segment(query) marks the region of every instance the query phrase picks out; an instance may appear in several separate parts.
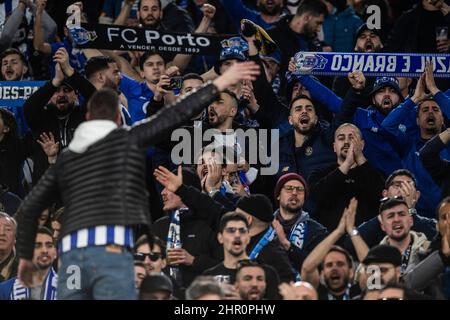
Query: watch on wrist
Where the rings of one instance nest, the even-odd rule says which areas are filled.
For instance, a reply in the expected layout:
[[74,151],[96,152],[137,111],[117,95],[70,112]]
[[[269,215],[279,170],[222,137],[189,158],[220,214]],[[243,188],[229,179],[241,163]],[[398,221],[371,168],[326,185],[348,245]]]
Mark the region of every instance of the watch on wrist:
[[350,233],[350,237],[353,237],[359,235],[359,231],[355,228],[354,227]]
[[409,208],[408,211],[410,215],[414,215],[417,214],[417,210],[414,208]]
[[208,193],[208,194],[211,198],[218,192],[220,192],[220,189],[216,188],[211,189]]

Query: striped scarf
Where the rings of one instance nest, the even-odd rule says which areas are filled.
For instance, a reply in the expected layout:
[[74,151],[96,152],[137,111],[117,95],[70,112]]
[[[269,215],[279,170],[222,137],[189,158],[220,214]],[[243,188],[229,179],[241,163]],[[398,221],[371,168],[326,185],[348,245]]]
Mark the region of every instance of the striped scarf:
[[[56,300],[57,278],[57,274],[52,267],[49,271],[47,276],[44,282],[44,295],[43,300]],[[31,300],[31,289],[24,287],[19,281],[17,277],[14,283],[10,297],[11,300]]]
[[255,246],[249,256],[250,261],[251,260],[255,260],[264,247],[275,238],[276,233],[272,226],[270,226],[267,231],[257,244]]

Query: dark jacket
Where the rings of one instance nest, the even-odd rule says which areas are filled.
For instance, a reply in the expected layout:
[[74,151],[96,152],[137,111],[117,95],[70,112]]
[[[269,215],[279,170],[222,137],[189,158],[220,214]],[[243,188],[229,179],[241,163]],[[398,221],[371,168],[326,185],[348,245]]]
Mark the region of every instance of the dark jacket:
[[[222,251],[217,241],[216,235],[204,221],[196,219],[191,211],[183,211],[180,215],[180,238],[183,248],[193,256],[195,257],[193,265],[189,266],[182,265],[180,268],[184,287],[188,287],[195,277],[202,274],[206,270],[216,265],[223,260],[223,256]],[[170,222],[170,217],[166,216],[157,220],[151,227],[151,233],[157,236],[164,241],[167,239]]]
[[[206,220],[214,232],[218,232],[221,216],[229,211],[217,201],[205,194],[192,187],[188,187],[183,184],[175,193],[180,196],[184,204],[190,208],[193,209],[200,219]],[[287,281],[287,282],[295,280],[295,275],[287,256],[280,246],[279,242],[276,240],[268,244],[263,248],[258,257],[258,261],[274,267],[278,274],[282,282]],[[247,253],[251,252],[253,248],[264,235],[266,230],[265,231],[251,238],[249,245],[247,247]],[[214,197],[220,197],[217,193]]]
[[309,38],[304,35],[296,33],[288,26],[293,17],[292,15],[281,18],[275,25],[275,26],[267,30],[268,33],[278,46],[281,51],[282,58],[281,65],[281,74],[287,70],[290,59],[292,57],[299,51],[322,51],[319,43],[314,39]]
[[[450,276],[450,257],[445,256],[442,252],[441,247],[441,236],[439,235],[431,242],[431,249],[426,256],[423,257],[421,262],[416,265],[405,274],[402,279],[406,286],[415,290],[429,295],[436,300],[444,300],[450,298],[446,294],[448,295],[449,285],[448,280]],[[448,281],[443,281],[445,277]]]
[[[400,157],[393,146],[391,137],[388,133],[381,125],[386,116],[379,111],[374,105],[366,109],[358,107],[358,103],[360,100],[361,93],[351,88],[345,97],[342,103],[342,107],[336,115],[336,126],[346,123],[352,123],[358,127],[361,131],[365,144],[363,152],[365,156],[372,166],[387,176],[396,170],[403,167],[401,161]],[[404,125],[407,127],[417,126],[414,117]],[[408,103],[408,100],[404,102],[402,103]]]
[[295,147],[295,134],[293,129],[285,136],[280,138],[279,147],[280,156],[279,159],[280,168],[278,174],[278,176],[288,172],[295,172],[301,175],[306,179],[308,179],[309,175],[315,170],[322,167],[326,167],[336,162],[336,157],[332,147],[334,139],[334,127],[325,122],[319,122],[312,133],[299,149]]
[[[40,134],[50,132],[54,135],[55,139],[60,145],[60,150],[68,146],[73,137],[73,133],[79,124],[85,121],[86,109],[86,105],[76,106],[67,114],[63,116],[59,116],[58,111],[55,106],[48,103],[53,94],[56,92],[57,88],[53,86],[52,82],[48,81],[45,85],[32,94],[23,105],[24,115],[33,137],[35,141],[39,138]],[[96,91],[95,87],[85,78],[76,72],[71,77],[67,78],[67,82],[81,94],[86,102],[90,99],[91,95]],[[33,148],[33,156],[32,158],[34,163],[33,180],[35,184],[48,167],[48,162],[47,157],[39,144],[35,142]]]
[[[348,91],[351,87],[350,83],[347,76],[336,76],[333,81],[332,88],[335,94],[340,97],[345,97]],[[370,94],[373,89],[373,87],[376,77],[371,77],[367,76],[366,79],[366,84],[364,89],[362,90],[361,99],[359,106],[363,108],[369,107],[372,103],[372,99]]]
[[426,143],[420,151],[420,158],[423,165],[430,175],[435,182],[441,187],[442,191],[442,197],[450,196],[450,161],[446,160],[440,158],[441,151],[445,149],[446,145],[442,141],[438,135],[437,135]]
[[390,34],[384,49],[385,52],[410,52],[423,53],[436,52],[436,26],[445,26],[450,27],[449,21],[450,17],[448,14],[445,18],[440,11],[426,11],[423,7],[421,3],[419,3],[411,9],[403,13],[398,20]]
[[379,200],[384,186],[384,180],[382,175],[377,171],[367,162],[350,170],[346,175],[339,170],[337,162],[326,168],[315,170],[310,176],[308,182],[311,193],[311,197],[315,200],[316,206],[315,219],[330,230],[335,230],[339,222],[345,209],[348,205],[351,198],[356,197],[358,200],[358,207],[356,217],[356,226],[378,215]]
[[[292,127],[288,124],[286,124],[289,114],[288,107],[282,103],[274,92],[271,85],[267,80],[265,73],[260,73],[257,77],[255,81],[252,82],[254,90],[255,97],[260,107],[257,112],[251,115],[253,119],[257,120],[261,128],[268,129],[276,128],[281,130],[280,136],[281,134],[282,136],[286,127]],[[264,69],[261,59],[258,55],[248,57],[248,58],[258,64],[263,71]]]
[[[281,282],[286,282],[295,281],[296,275],[294,269],[291,265],[290,261],[286,253],[281,246],[280,242],[275,238],[265,246],[263,248],[256,259],[261,263],[266,264],[273,267],[277,272],[279,276]],[[268,229],[266,229],[255,236],[251,237],[250,242],[246,249],[247,254],[250,254],[254,248],[265,234]]]
[[[306,258],[322,240],[324,240],[328,234],[328,230],[322,225],[316,221],[310,218],[309,213],[302,211],[295,219],[296,221],[292,227],[287,228],[282,224],[285,234],[288,239],[290,238],[296,223],[301,219],[304,218],[306,222],[305,234],[305,238],[300,248],[291,240],[291,245],[287,253],[292,266],[296,272],[300,273],[303,263]],[[274,214],[276,219],[280,220],[280,215],[278,209]]]
[[190,16],[186,10],[180,7],[173,2],[169,2],[163,9],[162,29],[169,32],[178,32],[185,33],[190,32],[190,33],[194,32],[195,28],[194,24]]
[[[225,12],[225,10],[220,0],[209,0],[208,3],[215,6],[217,14],[213,16],[212,23],[214,28],[218,34],[233,34],[236,30],[232,24],[230,17],[226,14],[219,14]],[[190,15],[193,21],[195,26],[199,25],[203,17],[203,14],[199,7],[192,1],[188,1],[186,9]]]
[[46,173],[24,201],[18,212],[18,220],[17,245],[19,257],[32,260],[37,220],[43,209],[48,207],[55,199],[56,195],[60,192],[65,208],[60,237],[67,235],[78,230],[107,223],[115,225],[148,225],[150,221],[148,206],[148,197],[145,186],[145,150],[150,144],[158,142],[170,131],[206,107],[219,96],[219,92],[213,84],[208,84],[175,104],[162,110],[157,116],[143,121],[138,125],[129,129],[123,128],[117,128],[98,141],[91,145],[85,152],[80,154],[67,150],[59,156],[56,164],[50,167]]
[[23,176],[22,168],[25,157],[31,153],[30,148],[31,144],[26,141],[13,136],[6,135],[0,142],[0,184],[7,187],[9,191],[22,197],[24,196],[24,188],[21,181]]

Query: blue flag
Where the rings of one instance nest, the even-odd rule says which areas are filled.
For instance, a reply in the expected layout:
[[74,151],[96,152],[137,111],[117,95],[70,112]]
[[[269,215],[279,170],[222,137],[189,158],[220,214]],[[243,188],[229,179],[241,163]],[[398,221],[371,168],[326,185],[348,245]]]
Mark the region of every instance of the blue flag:
[[0,107],[3,107],[14,113],[17,122],[19,133],[22,137],[25,134],[28,128],[27,127],[24,116],[22,107],[28,97],[46,83],[43,81],[0,81]]

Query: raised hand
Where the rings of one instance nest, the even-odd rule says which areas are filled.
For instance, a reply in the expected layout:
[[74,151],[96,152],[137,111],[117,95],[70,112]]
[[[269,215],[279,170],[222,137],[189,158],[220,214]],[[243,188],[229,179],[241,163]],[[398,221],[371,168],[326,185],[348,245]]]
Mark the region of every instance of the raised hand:
[[280,242],[285,250],[287,250],[289,249],[291,244],[286,235],[282,226],[278,220],[276,219],[274,219],[272,223],[272,226],[274,229]]
[[410,184],[406,182],[402,181],[401,180],[400,190],[401,194],[405,200],[408,206],[408,208],[414,208],[417,201],[416,195],[416,191],[414,187]]
[[358,166],[361,165],[367,161],[365,157],[364,156],[363,151],[364,145],[362,140],[355,130],[351,130],[352,134],[351,141],[353,145],[353,149],[354,159]]
[[160,166],[154,171],[154,175],[158,182],[162,184],[166,189],[172,192],[176,192],[183,183],[182,172],[182,167],[178,166],[177,176],[171,172],[166,168],[162,166]]
[[346,213],[346,219],[345,228],[347,233],[351,235],[351,233],[355,227],[355,217],[357,212],[357,208],[358,202],[354,196],[350,201],[349,206],[345,209]]
[[294,58],[291,58],[289,62],[288,69],[288,71],[292,72],[293,74],[296,70],[296,66]]
[[252,81],[256,80],[256,78],[260,73],[260,69],[258,65],[252,61],[248,61],[246,62],[238,63],[234,64],[229,68],[220,76],[213,81],[213,84],[217,87],[219,91],[223,91],[231,86],[235,85],[244,80],[248,80]]
[[55,66],[55,75],[53,79],[52,80],[52,84],[54,87],[58,87],[61,86],[62,82],[63,82],[65,77],[64,78],[64,74],[62,71],[61,67],[59,63],[58,62]]
[[180,71],[178,67],[176,66],[170,66],[170,67],[166,69],[165,74],[170,77],[171,77],[175,76],[180,75]]
[[442,40],[438,40],[437,43],[437,51],[443,53],[447,53],[449,51],[450,45],[450,41],[449,39],[446,39]]
[[54,62],[60,64],[61,68],[65,75],[69,77],[73,75],[74,71],[69,62],[69,57],[68,53],[65,48],[61,47],[56,52],[53,58]]
[[163,88],[165,88],[170,85],[170,77],[166,75],[161,75],[161,76],[157,84],[156,85],[155,93],[154,94],[154,100],[157,101],[161,101],[165,95],[171,92]]
[[203,17],[207,19],[212,20],[216,12],[216,7],[210,4],[206,3],[202,6],[201,10],[203,13]]
[[435,82],[433,72],[433,65],[431,62],[427,61],[426,63],[425,72],[425,82],[426,86],[432,95],[435,95],[439,90]]
[[335,230],[341,236],[345,234],[346,230],[346,219],[348,212],[348,208],[349,207],[345,208],[342,215],[338,225]]
[[351,141],[347,153],[346,157],[344,161],[339,167],[340,171],[345,174],[347,174],[350,169],[356,164],[354,150],[354,145],[353,141]]
[[40,145],[47,156],[48,158],[49,163],[55,163],[57,155],[59,151],[59,142],[55,142],[54,136],[50,131],[49,134],[48,134],[44,132],[40,136],[40,137],[37,141]]
[[251,82],[249,81],[245,81],[243,85],[241,87],[241,97],[245,99],[249,102],[247,106],[250,110],[252,113],[256,113],[259,109],[259,106],[255,97],[253,90],[253,86]]
[[193,256],[187,251],[183,248],[172,248],[168,250],[167,251],[167,260],[170,261],[170,265],[185,265],[189,266],[193,264],[195,257]]
[[348,79],[354,90],[360,91],[364,89],[366,84],[366,79],[363,73],[363,72],[356,70],[358,71],[354,71],[348,74]]
[[426,75],[424,72],[418,80],[412,97],[411,98],[412,101],[416,104],[420,103],[426,96],[425,93],[425,89],[426,85],[425,80]]
[[222,170],[221,165],[216,162],[213,158],[211,158],[206,160],[206,161],[208,172],[206,176],[205,183],[205,187],[206,191],[210,192],[211,190],[220,188],[222,180]]

